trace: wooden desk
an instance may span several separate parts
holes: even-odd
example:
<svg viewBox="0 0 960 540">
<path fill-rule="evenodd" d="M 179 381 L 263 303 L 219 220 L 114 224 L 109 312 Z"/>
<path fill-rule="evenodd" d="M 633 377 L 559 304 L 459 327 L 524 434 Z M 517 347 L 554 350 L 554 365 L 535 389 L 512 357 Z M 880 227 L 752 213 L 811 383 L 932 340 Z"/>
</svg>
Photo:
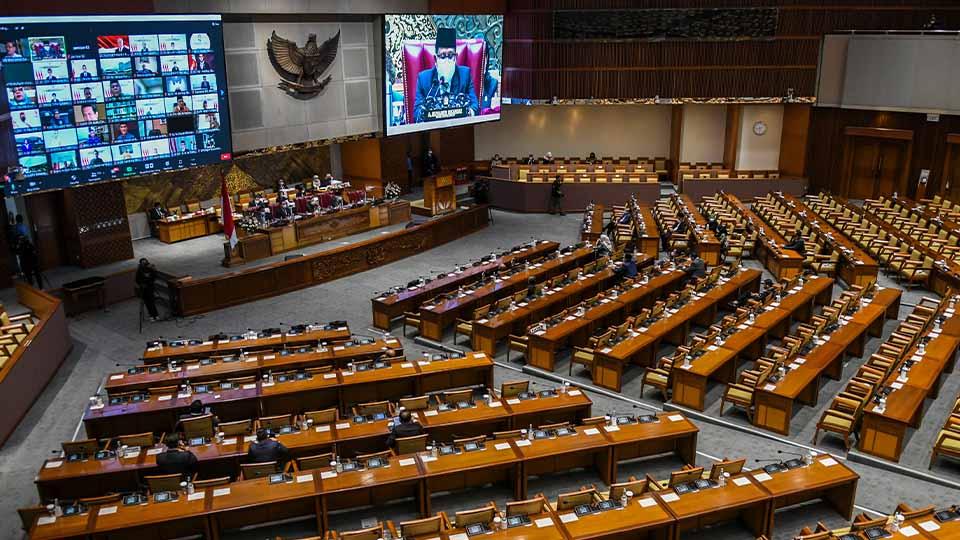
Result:
<svg viewBox="0 0 960 540">
<path fill-rule="evenodd" d="M 754 536 L 770 535 L 771 495 L 758 483 L 749 482 L 739 487 L 732 479 L 725 486 L 689 493 L 679 496 L 672 490 L 666 490 L 654 493 L 660 503 L 666 507 L 676 520 L 676 528 L 677 540 L 686 531 L 701 529 L 707 526 L 739 518 Z"/>
<path fill-rule="evenodd" d="M 377 340 L 372 343 L 357 345 L 347 342 L 333 343 L 322 347 L 312 348 L 306 353 L 295 350 L 264 350 L 245 355 L 245 360 L 236 355 L 231 362 L 218 358 L 210 358 L 210 363 L 197 359 L 178 364 L 175 370 L 165 366 L 153 365 L 110 374 L 104 387 L 108 395 L 112 395 L 155 387 L 180 385 L 188 381 L 195 383 L 252 375 L 261 376 L 268 372 L 328 365 L 343 368 L 349 363 L 377 357 L 386 354 L 396 357 L 403 356 L 402 343 L 393 338 L 386 340 Z"/>
<path fill-rule="evenodd" d="M 672 540 L 677 536 L 674 529 L 675 519 L 665 506 L 655 496 L 649 494 L 632 499 L 627 508 L 591 514 L 579 517 L 573 511 L 554 512 L 566 533 L 566 537 L 575 540 L 624 539 L 622 538 L 649 540 Z"/>
<path fill-rule="evenodd" d="M 200 344 L 194 345 L 185 344 L 179 347 L 165 346 L 150 347 L 145 350 L 142 359 L 145 364 L 164 362 L 174 359 L 202 358 L 214 355 L 224 355 L 237 354 L 242 350 L 247 352 L 266 349 L 277 349 L 286 346 L 303 346 L 316 345 L 322 342 L 337 342 L 349 339 L 351 335 L 348 326 L 326 329 L 321 328 L 313 331 L 295 334 L 283 333 L 252 339 L 230 340 L 203 340 Z"/>
<path fill-rule="evenodd" d="M 745 357 L 751 360 L 761 356 L 769 335 L 776 335 L 779 329 L 779 337 L 783 336 L 783 328 L 798 320 L 808 320 L 814 303 L 825 295 L 828 300 L 833 283 L 833 278 L 822 276 L 805 281 L 803 286 L 799 286 L 788 292 L 787 296 L 778 302 L 772 299 L 766 304 L 764 312 L 756 316 L 753 323 L 745 323 L 738 327 L 738 331 L 719 344 L 711 344 L 703 355 L 693 360 L 688 368 L 675 364 L 672 373 L 672 402 L 701 411 L 705 409 L 705 401 L 709 380 L 717 380 L 726 384 L 735 380 L 738 359 Z"/>
<path fill-rule="evenodd" d="M 644 232 L 639 239 L 637 250 L 653 258 L 657 258 L 659 254 L 660 242 L 660 234 L 650 206 L 648 205 L 639 205 L 640 213 L 640 218 L 642 218 L 644 225 Z M 635 214 L 634 219 L 638 219 Z"/>
<path fill-rule="evenodd" d="M 652 304 L 659 297 L 674 290 L 684 274 L 681 270 L 663 271 L 652 277 L 645 284 L 635 281 L 627 286 L 614 297 L 605 293 L 599 304 L 586 311 L 582 317 L 567 317 L 557 325 L 552 326 L 541 332 L 527 332 L 528 342 L 527 360 L 528 364 L 553 372 L 557 351 L 565 345 L 580 346 L 584 345 L 589 337 L 599 329 L 621 322 L 626 316 Z"/>
<path fill-rule="evenodd" d="M 211 209 L 176 218 L 166 218 L 156 221 L 158 240 L 168 244 L 217 233 L 222 231 L 222 227 L 215 212 Z"/>
<path fill-rule="evenodd" d="M 772 474 L 764 474 L 762 469 L 755 470 L 748 474 L 751 481 L 766 490 L 772 497 L 772 508 L 768 530 L 774 531 L 774 519 L 776 510 L 818 499 L 823 500 L 847 520 L 852 519 L 859 475 L 844 464 L 828 455 L 821 455 L 813 459 L 812 465 Z"/>
<path fill-rule="evenodd" d="M 608 267 L 593 274 L 583 275 L 579 279 L 559 288 L 545 291 L 543 295 L 528 301 L 521 302 L 513 309 L 482 320 L 473 321 L 472 345 L 474 350 L 479 350 L 491 355 L 495 355 L 498 342 L 513 333 L 522 333 L 527 326 L 571 306 L 608 287 L 617 277 L 612 267 Z"/>
<path fill-rule="evenodd" d="M 904 356 L 904 360 L 920 360 L 908 371 L 906 380 L 898 379 L 899 364 L 894 368 L 884 382 L 884 386 L 892 387 L 893 391 L 887 396 L 886 409 L 881 412 L 873 402 L 864 409 L 858 447 L 860 451 L 895 462 L 900 459 L 906 439 L 908 428 L 918 428 L 922 419 L 924 402 L 937 396 L 944 374 L 952 372 L 955 364 L 956 352 L 960 341 L 957 337 L 938 333 L 926 347 L 924 355 L 920 355 L 915 347 Z M 960 315 L 954 315 L 950 318 L 956 320 Z"/>
<path fill-rule="evenodd" d="M 814 406 L 818 399 L 821 377 L 826 376 L 836 380 L 841 379 L 843 359 L 848 352 L 859 356 L 863 354 L 863 342 L 867 333 L 882 326 L 883 320 L 890 316 L 895 306 L 898 311 L 901 291 L 897 289 L 882 289 L 877 292 L 870 303 L 864 305 L 851 317 L 846 317 L 841 326 L 801 358 L 792 358 L 786 375 L 777 384 L 769 383 L 756 389 L 754 399 L 756 411 L 753 417 L 753 424 L 789 436 L 794 404 L 798 402 Z"/>
<path fill-rule="evenodd" d="M 804 257 L 795 251 L 781 248 L 788 242 L 783 236 L 757 216 L 736 197 L 730 194 L 723 194 L 724 199 L 745 219 L 754 224 L 759 233 L 755 247 L 756 251 L 755 256 L 777 279 L 788 279 L 802 272 L 803 268 Z"/>
<path fill-rule="evenodd" d="M 693 239 L 694 244 L 700 257 L 710 266 L 721 264 L 720 255 L 721 244 L 712 231 L 707 228 L 707 222 L 699 212 L 688 194 L 671 195 L 678 210 L 678 217 L 687 222 L 688 229 Z"/>
<path fill-rule="evenodd" d="M 813 225 L 815 229 L 819 230 L 820 235 L 839 252 L 841 262 L 837 274 L 849 284 L 864 286 L 876 281 L 878 270 L 878 263 L 874 259 L 843 233 L 821 218 L 800 199 L 789 195 L 781 195 L 774 193 L 773 197 L 784 204 L 794 216 Z"/>
<path fill-rule="evenodd" d="M 157 433 L 173 431 L 179 417 L 194 399 L 203 399 L 207 406 L 212 406 L 221 421 L 241 420 L 260 416 L 303 412 L 337 406 L 346 411 L 351 404 L 379 399 L 397 399 L 406 395 L 420 395 L 442 389 L 473 385 L 493 386 L 493 361 L 482 353 L 470 353 L 464 358 L 435 361 L 394 361 L 390 368 L 358 372 L 339 370 L 301 381 L 276 382 L 268 386 L 261 380 L 238 388 L 207 394 L 202 398 L 200 394 L 166 397 L 155 397 L 143 402 L 104 406 L 99 409 L 87 409 L 84 415 L 84 424 L 88 437 L 104 438 L 117 435 L 151 431 Z"/>
<path fill-rule="evenodd" d="M 716 316 L 717 306 L 726 302 L 729 298 L 739 296 L 741 291 L 748 288 L 756 289 L 759 285 L 761 271 L 754 269 L 746 269 L 728 279 L 722 279 L 711 289 L 699 297 L 693 298 L 675 312 L 665 312 L 664 317 L 612 347 L 608 347 L 594 351 L 593 383 L 620 392 L 623 370 L 631 363 L 650 365 L 653 361 L 652 356 L 661 341 L 666 340 L 679 344 L 685 342 L 691 322 L 698 321 L 708 326 Z"/>
<path fill-rule="evenodd" d="M 542 240 L 533 247 L 524 247 L 505 254 L 490 262 L 469 267 L 465 270 L 451 273 L 433 280 L 425 285 L 416 287 L 391 295 L 372 299 L 373 321 L 376 328 L 389 331 L 391 327 L 391 321 L 409 311 L 414 311 L 423 303 L 440 294 L 454 290 L 461 286 L 474 281 L 484 273 L 494 271 L 514 263 L 535 259 L 556 251 L 560 247 L 557 242 Z"/>
<path fill-rule="evenodd" d="M 432 305 L 423 304 L 420 308 L 420 333 L 424 338 L 441 341 L 445 330 L 453 324 L 457 318 L 472 319 L 472 310 L 494 302 L 527 287 L 527 280 L 532 277 L 537 283 L 582 265 L 594 258 L 594 250 L 592 246 L 586 246 L 567 254 L 559 254 L 550 260 L 532 265 L 505 278 L 498 278 L 493 282 L 475 289 L 461 296 L 442 300 Z"/>
<path fill-rule="evenodd" d="M 581 241 L 596 242 L 599 238 L 604 226 L 604 214 L 607 208 L 602 204 L 593 204 L 591 209 L 584 212 L 584 222 L 581 227 Z M 589 227 L 587 227 L 586 219 L 588 215 L 590 218 Z"/>
</svg>

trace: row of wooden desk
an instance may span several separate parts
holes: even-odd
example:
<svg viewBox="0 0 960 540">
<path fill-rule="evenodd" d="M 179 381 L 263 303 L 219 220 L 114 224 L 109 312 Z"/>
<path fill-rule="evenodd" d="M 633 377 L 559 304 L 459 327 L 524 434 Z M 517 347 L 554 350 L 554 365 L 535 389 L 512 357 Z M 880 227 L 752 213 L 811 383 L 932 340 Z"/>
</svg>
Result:
<svg viewBox="0 0 960 540">
<path fill-rule="evenodd" d="M 452 298 L 443 299 L 434 304 L 425 304 L 420 307 L 420 335 L 428 339 L 441 341 L 445 330 L 454 324 L 457 318 L 472 319 L 473 310 L 498 300 L 526 288 L 529 279 L 540 282 L 583 265 L 595 257 L 595 251 L 590 244 L 566 254 L 561 252 L 555 257 L 546 261 L 534 264 L 527 268 L 504 278 L 497 277 L 491 282 L 459 295 L 454 294 Z"/>
<path fill-rule="evenodd" d="M 878 528 L 883 530 L 882 537 L 892 540 L 905 540 L 911 538 L 915 540 L 955 540 L 960 538 L 960 520 L 941 521 L 934 516 L 932 510 L 927 515 L 905 520 L 897 529 L 892 526 L 893 516 L 888 516 L 886 524 Z M 867 538 L 864 532 L 851 532 L 851 526 L 840 529 L 831 530 L 824 540 L 838 540 L 850 538 Z"/>
<path fill-rule="evenodd" d="M 687 222 L 688 231 L 700 257 L 709 265 L 717 265 L 721 263 L 721 244 L 712 231 L 707 228 L 707 221 L 700 213 L 688 194 L 671 195 L 681 219 Z"/>
<path fill-rule="evenodd" d="M 271 485 L 268 478 L 233 482 L 227 486 L 202 490 L 191 496 L 181 495 L 178 501 L 162 503 L 150 502 L 134 506 L 115 505 L 90 511 L 86 514 L 56 518 L 52 523 L 38 524 L 31 529 L 31 538 L 168 538 L 200 533 L 207 538 L 219 538 L 220 531 L 279 519 L 315 515 L 318 530 L 327 531 L 329 512 L 413 497 L 422 516 L 431 515 L 431 494 L 469 488 L 495 482 L 506 482 L 513 487 L 515 499 L 525 499 L 528 493 L 528 478 L 583 467 L 593 467 L 604 482 L 609 484 L 618 477 L 617 468 L 621 461 L 674 451 L 686 462 L 694 462 L 698 428 L 678 413 L 660 413 L 656 422 L 621 425 L 614 429 L 598 426 L 579 426 L 574 435 L 532 441 L 524 439 L 488 441 L 482 450 L 435 456 L 425 453 L 390 457 L 389 466 L 338 473 L 327 468 L 298 473 L 288 482 Z M 770 494 L 761 489 L 765 501 L 770 502 Z M 687 503 L 681 499 L 678 509 Z"/>
<path fill-rule="evenodd" d="M 756 389 L 754 395 L 755 412 L 752 420 L 754 425 L 785 435 L 790 435 L 790 425 L 796 404 L 816 405 L 819 395 L 821 381 L 824 376 L 839 380 L 842 375 L 843 361 L 846 355 L 862 356 L 867 335 L 881 336 L 885 319 L 898 319 L 901 291 L 897 289 L 878 287 L 872 299 L 861 307 L 851 316 L 842 316 L 839 328 L 817 343 L 809 353 L 791 359 L 786 375 L 775 384 L 769 382 Z"/>
<path fill-rule="evenodd" d="M 833 278 L 820 276 L 808 280 L 786 292 L 786 296 L 779 300 L 771 299 L 755 317 L 753 322 L 745 322 L 738 326 L 738 331 L 720 343 L 708 346 L 704 354 L 692 361 L 687 369 L 680 365 L 674 365 L 672 369 L 672 403 L 702 411 L 706 408 L 705 400 L 710 379 L 725 383 L 734 382 L 737 372 L 737 359 L 742 358 L 752 360 L 761 356 L 769 336 L 783 337 L 793 322 L 809 320 L 815 304 L 827 305 L 832 295 Z"/>
<path fill-rule="evenodd" d="M 89 438 L 105 438 L 118 435 L 148 432 L 160 433 L 173 431 L 180 414 L 186 412 L 192 401 L 199 399 L 212 408 L 221 421 L 235 421 L 280 414 L 295 414 L 334 407 L 347 411 L 352 404 L 382 400 L 393 400 L 406 396 L 415 396 L 450 388 L 481 385 L 487 387 L 493 385 L 493 360 L 483 353 L 471 353 L 464 357 L 436 361 L 393 359 L 389 367 L 362 371 L 339 370 L 314 376 L 308 379 L 268 383 L 262 380 L 232 389 L 209 392 L 205 394 L 154 396 L 145 401 L 123 403 L 114 405 L 106 404 L 98 408 L 88 407 L 82 420 Z"/>
<path fill-rule="evenodd" d="M 746 290 L 756 290 L 759 286 L 761 271 L 754 269 L 744 269 L 729 278 L 722 278 L 710 290 L 693 298 L 677 310 L 672 312 L 665 312 L 664 316 L 646 328 L 640 328 L 626 339 L 611 347 L 607 347 L 594 351 L 594 362 L 592 371 L 593 383 L 619 392 L 622 385 L 623 372 L 629 364 L 650 365 L 662 341 L 666 340 L 679 345 L 686 341 L 692 323 L 698 323 L 707 327 L 716 317 L 719 307 L 733 298 L 737 298 Z"/>
<path fill-rule="evenodd" d="M 462 270 L 458 270 L 437 278 L 423 285 L 413 287 L 401 292 L 372 299 L 373 323 L 375 327 L 384 330 L 390 330 L 392 320 L 409 311 L 415 311 L 423 303 L 440 294 L 451 291 L 476 280 L 483 274 L 501 269 L 509 265 L 539 258 L 555 251 L 560 247 L 557 242 L 542 240 L 531 246 L 517 247 L 491 261 L 474 265 Z"/>
<path fill-rule="evenodd" d="M 789 195 L 773 193 L 769 195 L 796 218 L 809 224 L 818 231 L 818 235 L 840 253 L 840 260 L 838 275 L 849 284 L 864 286 L 876 281 L 878 270 L 878 263 L 861 248 L 838 229 L 822 219 L 800 199 Z"/>
<path fill-rule="evenodd" d="M 723 198 L 731 208 L 756 227 L 758 235 L 754 255 L 777 279 L 786 279 L 803 272 L 804 257 L 800 254 L 793 250 L 784 249 L 782 246 L 786 245 L 786 241 L 782 235 L 757 216 L 736 197 L 729 194 L 722 194 Z"/>
<path fill-rule="evenodd" d="M 432 440 L 447 443 L 456 438 L 469 437 L 507 430 L 564 422 L 577 423 L 591 414 L 592 401 L 578 389 L 565 393 L 556 392 L 550 396 L 536 395 L 533 399 L 499 398 L 493 391 L 491 401 L 478 400 L 473 408 L 448 410 L 427 409 L 411 412 Z M 41 499 L 87 497 L 112 492 L 136 491 L 142 484 L 142 475 L 155 474 L 156 464 L 155 457 L 163 448 L 142 448 L 138 455 L 131 457 L 116 457 L 100 460 L 89 457 L 81 461 L 68 461 L 62 457 L 47 459 L 35 479 Z M 305 430 L 277 436 L 294 457 L 316 455 L 336 448 L 337 455 L 346 456 L 384 450 L 392 420 L 355 422 L 351 415 L 330 424 L 314 426 Z M 199 461 L 199 471 L 205 477 L 238 476 L 239 466 L 246 456 L 248 444 L 256 438 L 252 435 L 227 438 L 222 442 L 210 441 L 190 448 Z"/>
<path fill-rule="evenodd" d="M 923 417 L 925 400 L 936 398 L 946 374 L 953 372 L 960 338 L 960 315 L 951 308 L 943 313 L 947 318 L 939 332 L 935 329 L 926 335 L 931 338 L 922 355 L 915 346 L 908 351 L 900 363 L 909 360 L 915 362 L 908 372 L 906 380 L 898 379 L 899 363 L 890 373 L 883 385 L 892 389 L 886 400 L 886 407 L 882 411 L 874 402 L 865 407 L 858 442 L 860 451 L 892 461 L 899 461 L 906 443 L 908 430 L 912 428 L 919 428 Z"/>
<path fill-rule="evenodd" d="M 221 232 L 222 228 L 219 217 L 211 207 L 210 209 L 196 212 L 186 216 L 170 217 L 155 221 L 158 240 L 168 244 Z"/>
<path fill-rule="evenodd" d="M 261 350 L 316 345 L 323 342 L 337 342 L 349 339 L 351 335 L 348 327 L 345 323 L 343 326 L 329 326 L 298 333 L 293 332 L 279 333 L 253 338 L 218 340 L 214 339 L 202 340 L 176 340 L 185 342 L 180 346 L 158 344 L 147 348 L 142 357 L 144 363 L 155 363 L 196 358 L 210 357 L 216 355 L 231 355 L 244 351 L 248 352 Z"/>
<path fill-rule="evenodd" d="M 626 281 L 613 290 L 605 292 L 598 297 L 598 303 L 586 309 L 581 317 L 568 316 L 558 323 L 545 329 L 527 331 L 528 344 L 527 355 L 528 364 L 550 371 L 554 370 L 557 352 L 565 346 L 583 346 L 591 335 L 602 329 L 620 322 L 640 309 L 652 305 L 655 300 L 676 288 L 684 274 L 681 270 L 666 270 L 649 277 L 645 283 L 639 278 Z"/>
</svg>

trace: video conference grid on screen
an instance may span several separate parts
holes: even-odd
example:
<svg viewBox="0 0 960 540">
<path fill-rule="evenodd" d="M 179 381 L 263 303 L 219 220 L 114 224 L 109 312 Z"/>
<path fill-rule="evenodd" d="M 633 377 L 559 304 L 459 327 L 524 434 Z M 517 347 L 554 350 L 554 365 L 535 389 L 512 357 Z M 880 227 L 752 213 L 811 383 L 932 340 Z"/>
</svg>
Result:
<svg viewBox="0 0 960 540">
<path fill-rule="evenodd" d="M 496 120 L 500 119 L 500 100 L 503 35 L 503 17 L 499 15 L 445 15 L 399 14 L 384 16 L 383 29 L 385 80 L 384 103 L 386 135 L 391 135 Z"/>
<path fill-rule="evenodd" d="M 220 15 L 193 16 L 141 16 L 0 18 L 0 39 L 3 45 L 2 74 L 19 163 L 26 180 L 5 185 L 6 194 L 24 193 L 230 160 L 231 148 Z"/>
</svg>

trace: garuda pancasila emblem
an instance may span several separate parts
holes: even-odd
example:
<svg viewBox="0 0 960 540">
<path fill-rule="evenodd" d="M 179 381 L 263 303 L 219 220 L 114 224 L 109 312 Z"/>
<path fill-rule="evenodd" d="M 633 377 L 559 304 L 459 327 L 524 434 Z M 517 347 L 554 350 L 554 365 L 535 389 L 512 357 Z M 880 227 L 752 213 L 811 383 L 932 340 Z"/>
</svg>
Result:
<svg viewBox="0 0 960 540">
<path fill-rule="evenodd" d="M 318 47 L 316 34 L 310 34 L 304 47 L 298 47 L 296 43 L 278 36 L 274 30 L 267 42 L 267 52 L 273 66 L 283 80 L 278 86 L 295 97 L 308 98 L 317 95 L 333 78 L 328 75 L 324 80 L 319 79 L 334 61 L 338 50 L 340 31 Z"/>
</svg>

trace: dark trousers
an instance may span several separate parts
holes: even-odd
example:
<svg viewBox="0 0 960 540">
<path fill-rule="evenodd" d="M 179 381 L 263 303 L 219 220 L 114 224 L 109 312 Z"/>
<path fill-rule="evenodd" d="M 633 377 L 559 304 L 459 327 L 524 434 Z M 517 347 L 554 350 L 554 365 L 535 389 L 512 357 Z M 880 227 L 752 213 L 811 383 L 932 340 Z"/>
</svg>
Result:
<svg viewBox="0 0 960 540">
<path fill-rule="evenodd" d="M 42 276 L 38 267 L 30 267 L 24 266 L 22 270 L 25 280 L 32 286 L 43 289 Z"/>
<path fill-rule="evenodd" d="M 155 293 L 154 289 L 150 288 L 151 289 L 145 289 L 141 291 L 142 298 L 143 302 L 147 309 L 148 313 L 151 318 L 155 318 L 158 317 L 158 310 L 157 312 Z"/>
<path fill-rule="evenodd" d="M 564 212 L 562 206 L 562 197 L 553 196 L 551 195 L 548 205 L 548 211 L 550 214 L 554 214 L 558 212 L 563 216 Z"/>
</svg>

